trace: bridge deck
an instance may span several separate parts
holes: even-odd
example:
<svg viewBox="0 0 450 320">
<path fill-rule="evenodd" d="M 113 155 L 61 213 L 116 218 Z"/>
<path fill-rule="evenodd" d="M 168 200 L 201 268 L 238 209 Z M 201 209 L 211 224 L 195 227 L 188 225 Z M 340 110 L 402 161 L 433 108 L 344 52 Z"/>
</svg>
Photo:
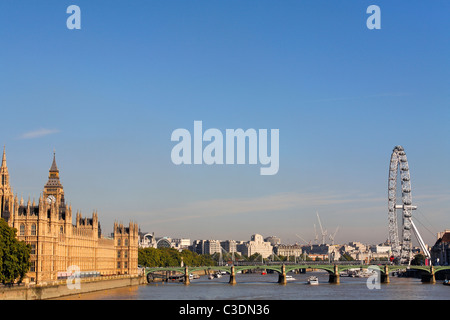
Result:
<svg viewBox="0 0 450 320">
<path fill-rule="evenodd" d="M 302 269 L 312 269 L 325 270 L 332 274 L 333 274 L 351 269 L 365 269 L 376 266 L 380 268 L 381 273 L 385 273 L 385 269 L 389 272 L 400 270 L 419 270 L 431 273 L 435 273 L 444 270 L 450 270 L 450 266 L 416 266 L 394 265 L 373 265 L 351 264 L 276 264 L 254 265 L 221 266 L 177 267 L 161 267 L 145 268 L 145 274 L 164 271 L 170 271 L 185 274 L 187 270 L 190 272 L 205 270 L 218 271 L 224 271 L 231 274 L 233 267 L 235 272 L 247 270 L 261 269 L 270 270 L 281 273 L 284 266 L 285 272 Z"/>
</svg>

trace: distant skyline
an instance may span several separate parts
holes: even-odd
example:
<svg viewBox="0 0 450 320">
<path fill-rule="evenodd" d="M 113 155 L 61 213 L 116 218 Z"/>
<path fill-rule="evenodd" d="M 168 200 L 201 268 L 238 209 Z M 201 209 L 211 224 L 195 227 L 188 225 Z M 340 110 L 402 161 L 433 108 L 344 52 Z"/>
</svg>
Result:
<svg viewBox="0 0 450 320">
<path fill-rule="evenodd" d="M 414 214 L 419 230 L 429 246 L 434 244 L 437 232 L 450 228 L 450 115 L 450 44 L 448 40 L 450 1 L 394 3 L 390 1 L 275 1 L 271 0 L 225 1 L 75 1 L 81 9 L 81 30 L 70 30 L 66 28 L 67 8 L 73 1 L 50 0 L 45 2 L 4 0 L 0 2 L 0 103 L 1 109 L 0 146 L 5 145 L 12 188 L 20 196 L 37 200 L 47 179 L 54 151 L 67 201 L 88 218 L 97 210 L 104 235 L 111 232 L 114 221 L 138 223 L 143 231 L 176 238 L 249 240 L 252 233 L 280 237 L 284 243 L 302 242 L 297 236 L 313 241 L 318 212 L 329 234 L 340 226 L 334 242 L 360 241 L 366 243 L 380 243 L 388 238 L 387 182 L 390 156 L 396 144 L 404 147 L 410 164 L 413 202 L 419 208 Z M 171 160 L 171 133 L 178 128 L 192 129 L 197 119 L 206 128 L 229 129 L 279 129 L 279 170 L 275 176 L 260 176 L 260 165 L 174 165 Z M 366 28 L 367 8 L 371 3 L 381 7 L 381 30 L 370 30 Z"/>
</svg>

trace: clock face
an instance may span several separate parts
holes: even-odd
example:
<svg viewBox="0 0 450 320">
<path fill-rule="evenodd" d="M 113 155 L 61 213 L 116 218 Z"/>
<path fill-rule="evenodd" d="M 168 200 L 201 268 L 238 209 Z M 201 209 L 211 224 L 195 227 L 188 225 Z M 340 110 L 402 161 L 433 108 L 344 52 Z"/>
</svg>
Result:
<svg viewBox="0 0 450 320">
<path fill-rule="evenodd" d="M 56 198 L 52 195 L 51 195 L 47 197 L 47 203 L 50 204 L 56 201 Z"/>
</svg>

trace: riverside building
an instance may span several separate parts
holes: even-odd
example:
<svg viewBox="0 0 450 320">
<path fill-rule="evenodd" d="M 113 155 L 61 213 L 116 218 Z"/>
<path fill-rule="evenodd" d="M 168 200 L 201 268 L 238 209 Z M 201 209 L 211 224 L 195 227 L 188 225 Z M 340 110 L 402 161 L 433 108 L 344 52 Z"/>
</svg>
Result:
<svg viewBox="0 0 450 320">
<path fill-rule="evenodd" d="M 75 219 L 75 224 L 73 224 L 72 207 L 66 204 L 64 190 L 59 177 L 59 173 L 54 156 L 47 181 L 37 203 L 33 200 L 26 203 L 15 195 L 10 185 L 5 150 L 3 150 L 2 163 L 0 169 L 1 182 L 0 189 L 0 206 L 1 218 L 7 221 L 8 225 L 16 229 L 18 239 L 24 241 L 31 246 L 31 268 L 23 282 L 40 283 L 58 280 L 65 275 L 69 267 L 74 267 L 81 272 L 94 272 L 100 275 L 115 275 L 126 274 L 133 275 L 138 273 L 137 261 L 138 257 L 138 225 L 131 222 L 126 226 L 114 222 L 114 229 L 111 237 L 103 236 L 97 212 L 94 211 L 91 218 L 83 218 L 80 212 L 76 212 Z"/>
</svg>

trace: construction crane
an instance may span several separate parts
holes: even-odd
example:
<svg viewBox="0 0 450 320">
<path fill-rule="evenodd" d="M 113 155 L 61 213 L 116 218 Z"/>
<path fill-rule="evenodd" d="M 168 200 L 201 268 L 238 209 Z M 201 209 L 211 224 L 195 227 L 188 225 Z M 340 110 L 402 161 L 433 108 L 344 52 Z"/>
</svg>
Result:
<svg viewBox="0 0 450 320">
<path fill-rule="evenodd" d="M 307 242 L 307 241 L 297 234 L 296 235 L 297 237 L 303 241 L 306 245 L 311 246 L 311 241 Z"/>
<path fill-rule="evenodd" d="M 319 224 L 321 230 L 322 238 L 322 244 L 325 244 L 326 240 L 327 230 L 324 230 L 322 226 L 322 225 L 318 212 L 316 212 Z"/>
<path fill-rule="evenodd" d="M 318 244 L 318 236 L 316 228 L 316 226 L 314 223 L 314 230 L 315 236 L 314 243 L 317 244 Z"/>
<path fill-rule="evenodd" d="M 339 228 L 339 226 L 338 226 L 335 231 L 332 235 L 330 233 L 329 238 L 331 240 L 331 244 L 334 245 L 334 240 Z"/>
</svg>

